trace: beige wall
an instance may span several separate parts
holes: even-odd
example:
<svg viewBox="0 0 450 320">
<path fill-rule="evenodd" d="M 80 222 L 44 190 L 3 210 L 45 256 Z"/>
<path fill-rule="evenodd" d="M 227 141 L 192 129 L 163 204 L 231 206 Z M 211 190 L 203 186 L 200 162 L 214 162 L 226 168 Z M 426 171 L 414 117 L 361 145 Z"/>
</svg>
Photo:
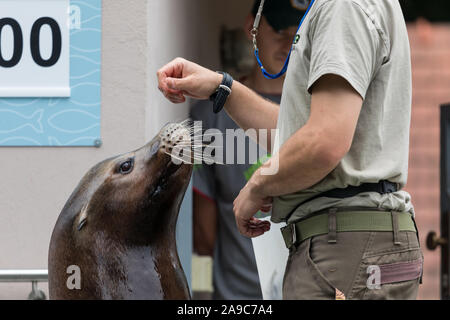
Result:
<svg viewBox="0 0 450 320">
<path fill-rule="evenodd" d="M 0 196 L 0 269 L 28 269 L 33 268 L 46 269 L 48 246 L 52 230 L 61 209 L 80 179 L 88 169 L 96 163 L 108 157 L 128 151 L 143 145 L 145 141 L 145 112 L 147 76 L 146 72 L 147 58 L 145 53 L 147 49 L 146 28 L 146 0 L 119 1 L 115 0 L 104 0 L 103 5 L 102 104 L 101 116 L 102 120 L 101 124 L 103 145 L 100 149 L 92 148 L 0 148 L 2 167 L 9 169 L 1 171 Z M 32 284 L 19 285 L 15 284 L 0 284 L 0 299 L 26 299 Z M 126 60 L 120 58 L 127 55 Z M 41 288 L 48 287 L 44 283 Z"/>
<path fill-rule="evenodd" d="M 149 59 L 148 67 L 149 77 L 149 98 L 147 106 L 147 138 L 153 136 L 158 130 L 158 124 L 176 120 L 182 120 L 186 118 L 188 113 L 188 101 L 184 106 L 170 104 L 160 93 L 157 89 L 156 72 L 161 66 L 177 57 L 181 57 L 191 60 L 211 69 L 215 70 L 220 68 L 219 47 L 220 29 L 222 25 L 234 28 L 243 26 L 247 14 L 253 0 L 231 0 L 226 2 L 219 0 L 149 0 L 149 9 L 148 13 L 149 21 L 148 27 Z"/>
<path fill-rule="evenodd" d="M 166 122 L 184 119 L 188 112 L 188 105 L 174 106 L 164 100 L 156 87 L 155 73 L 159 67 L 176 56 L 184 56 L 212 68 L 218 68 L 218 31 L 225 20 L 229 26 L 241 25 L 251 1 L 190 0 L 103 0 L 102 113 L 102 135 L 103 145 L 100 149 L 92 148 L 0 148 L 1 169 L 0 174 L 0 269 L 47 269 L 48 246 L 52 230 L 61 209 L 84 173 L 94 164 L 108 157 L 140 147 L 160 129 Z M 26 299 L 32 284 L 0 284 L 0 299 Z M 47 292 L 47 284 L 40 284 L 40 288 Z"/>
</svg>

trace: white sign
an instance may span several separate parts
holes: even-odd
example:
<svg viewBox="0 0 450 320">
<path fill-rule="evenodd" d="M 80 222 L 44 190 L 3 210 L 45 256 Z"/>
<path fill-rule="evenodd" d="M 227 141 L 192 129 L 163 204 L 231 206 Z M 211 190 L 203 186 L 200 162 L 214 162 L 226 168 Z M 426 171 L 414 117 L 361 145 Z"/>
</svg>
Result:
<svg viewBox="0 0 450 320">
<path fill-rule="evenodd" d="M 70 97 L 70 39 L 68 22 L 69 16 L 69 0 L 0 0 L 0 97 Z"/>
</svg>

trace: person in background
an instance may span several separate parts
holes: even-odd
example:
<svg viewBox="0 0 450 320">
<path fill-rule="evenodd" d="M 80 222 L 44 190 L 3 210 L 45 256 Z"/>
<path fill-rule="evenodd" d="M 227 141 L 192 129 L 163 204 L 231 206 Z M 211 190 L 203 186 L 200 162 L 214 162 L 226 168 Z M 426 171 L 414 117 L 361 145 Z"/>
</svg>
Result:
<svg viewBox="0 0 450 320">
<path fill-rule="evenodd" d="M 239 194 L 240 190 L 244 187 L 255 165 L 248 163 L 229 165 L 206 165 L 196 166 L 193 177 L 194 191 L 194 250 L 196 254 L 213 256 L 213 299 L 227 300 L 234 299 L 250 299 L 255 300 L 262 299 L 262 295 L 252 243 L 251 239 L 247 238 L 240 234 L 236 225 L 233 209 L 233 202 Z M 298 25 L 305 12 L 293 7 L 290 0 L 268 1 L 264 9 L 258 36 L 258 44 L 266 69 L 272 73 L 276 73 L 282 68 L 287 57 L 297 30 Z M 214 128 L 220 130 L 224 135 L 227 129 L 239 129 L 238 125 L 224 112 L 215 115 L 212 110 L 210 101 L 200 101 L 191 109 L 191 117 L 193 121 L 202 121 L 203 130 Z M 240 79 L 241 82 L 264 97 L 278 104 L 280 103 L 284 77 L 274 80 L 268 80 L 262 74 L 256 62 L 253 70 L 246 76 Z M 245 32 L 251 41 L 251 31 L 260 1 L 256 1 L 252 11 L 247 17 L 245 23 Z M 248 161 L 248 151 L 255 142 L 246 137 L 246 161 Z"/>
</svg>

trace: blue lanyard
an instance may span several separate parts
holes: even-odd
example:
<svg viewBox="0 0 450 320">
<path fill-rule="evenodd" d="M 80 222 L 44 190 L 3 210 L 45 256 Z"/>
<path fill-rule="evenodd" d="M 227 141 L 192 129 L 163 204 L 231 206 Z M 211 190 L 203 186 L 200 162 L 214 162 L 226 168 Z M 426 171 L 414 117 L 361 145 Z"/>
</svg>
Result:
<svg viewBox="0 0 450 320">
<path fill-rule="evenodd" d="M 264 67 L 259 56 L 259 50 L 256 43 L 257 30 L 259 26 L 260 18 L 261 17 L 264 3 L 264 0 L 263 0 L 260 6 L 257 17 L 255 19 L 255 24 L 252 31 L 254 47 L 254 52 L 257 62 L 260 67 L 265 78 L 270 79 L 276 79 L 280 77 L 286 73 L 292 51 L 293 45 L 292 45 L 289 53 L 284 65 L 282 69 L 279 73 L 274 75 L 267 72 Z M 297 35 L 301 27 L 313 4 L 314 4 L 315 0 L 311 0 L 309 6 L 300 22 L 299 26 L 297 30 Z"/>
</svg>

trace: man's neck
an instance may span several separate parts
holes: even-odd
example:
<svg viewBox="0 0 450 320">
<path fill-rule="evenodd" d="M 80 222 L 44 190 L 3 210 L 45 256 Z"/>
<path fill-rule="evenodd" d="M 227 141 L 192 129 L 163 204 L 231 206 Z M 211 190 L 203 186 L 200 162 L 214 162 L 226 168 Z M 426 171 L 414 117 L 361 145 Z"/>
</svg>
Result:
<svg viewBox="0 0 450 320">
<path fill-rule="evenodd" d="M 261 94 L 272 95 L 281 95 L 282 92 L 284 76 L 277 79 L 273 79 L 273 80 L 265 78 L 260 69 L 260 68 L 256 67 L 252 72 L 243 82 L 247 86 L 253 90 Z"/>
</svg>

